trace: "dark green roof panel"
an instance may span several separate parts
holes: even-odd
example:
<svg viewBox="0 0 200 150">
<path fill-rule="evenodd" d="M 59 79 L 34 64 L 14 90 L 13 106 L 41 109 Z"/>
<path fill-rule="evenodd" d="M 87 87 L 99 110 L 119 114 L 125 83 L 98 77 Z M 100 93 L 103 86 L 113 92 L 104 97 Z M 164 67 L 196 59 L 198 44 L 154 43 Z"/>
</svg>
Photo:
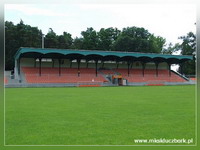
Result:
<svg viewBox="0 0 200 150">
<path fill-rule="evenodd" d="M 192 56 L 184 55 L 168 55 L 164 54 L 146 53 L 127 52 L 105 51 L 89 50 L 81 50 L 63 49 L 50 49 L 44 48 L 46 49 L 38 48 L 20 48 L 17 52 L 14 57 L 15 59 L 19 59 L 21 57 L 35 57 L 42 56 L 40 57 L 50 56 L 54 56 L 54 54 L 56 54 L 55 56 L 63 56 L 60 58 L 65 58 L 74 57 L 77 55 L 78 55 L 80 59 L 81 55 L 83 57 L 96 56 L 95 58 L 97 58 L 98 55 L 99 57 L 99 59 L 106 58 L 110 56 L 114 56 L 117 58 L 121 58 L 132 57 L 138 59 L 144 59 L 145 57 L 149 59 L 149 58 L 153 60 L 157 60 L 161 59 L 163 62 L 163 59 L 169 60 L 171 59 L 175 59 L 178 61 L 183 61 L 192 60 L 193 58 Z"/>
</svg>

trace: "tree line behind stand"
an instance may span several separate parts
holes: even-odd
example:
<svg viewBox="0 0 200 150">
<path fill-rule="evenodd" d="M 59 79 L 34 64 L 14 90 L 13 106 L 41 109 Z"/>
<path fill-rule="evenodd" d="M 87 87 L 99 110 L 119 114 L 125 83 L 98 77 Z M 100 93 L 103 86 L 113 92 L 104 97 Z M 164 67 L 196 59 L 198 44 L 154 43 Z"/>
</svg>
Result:
<svg viewBox="0 0 200 150">
<path fill-rule="evenodd" d="M 61 35 L 57 35 L 50 27 L 48 32 L 44 38 L 44 47 L 47 48 L 70 49 L 98 50 L 113 51 L 139 52 L 148 53 L 171 53 L 180 49 L 180 48 L 184 48 L 186 50 L 182 50 L 182 54 L 187 54 L 189 55 L 193 53 L 191 49 L 194 49 L 194 47 L 189 48 L 188 45 L 191 45 L 191 42 L 196 42 L 191 40 L 191 36 L 195 38 L 193 33 L 188 34 L 186 37 L 182 37 L 184 43 L 174 45 L 170 44 L 166 49 L 166 41 L 163 37 L 157 36 L 151 33 L 147 30 L 143 28 L 136 27 L 128 27 L 121 30 L 112 27 L 108 28 L 102 28 L 98 31 L 95 31 L 92 27 L 88 28 L 84 31 L 81 32 L 81 37 L 77 37 L 73 39 L 70 33 L 65 32 Z M 42 48 L 42 31 L 38 27 L 34 27 L 27 25 L 21 20 L 18 24 L 14 25 L 13 22 L 7 21 L 5 23 L 5 70 L 13 70 L 14 66 L 14 56 L 17 50 L 21 47 L 29 47 Z"/>
</svg>

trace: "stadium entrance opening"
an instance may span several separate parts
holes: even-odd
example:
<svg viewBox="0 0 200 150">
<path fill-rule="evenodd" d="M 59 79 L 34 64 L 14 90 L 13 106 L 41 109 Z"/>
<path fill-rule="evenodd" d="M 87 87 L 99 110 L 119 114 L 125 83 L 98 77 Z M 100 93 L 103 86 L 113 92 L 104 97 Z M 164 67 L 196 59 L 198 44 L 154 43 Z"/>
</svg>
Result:
<svg viewBox="0 0 200 150">
<path fill-rule="evenodd" d="M 114 75 L 112 76 L 113 84 L 117 84 L 121 86 L 123 85 L 122 75 Z"/>
</svg>

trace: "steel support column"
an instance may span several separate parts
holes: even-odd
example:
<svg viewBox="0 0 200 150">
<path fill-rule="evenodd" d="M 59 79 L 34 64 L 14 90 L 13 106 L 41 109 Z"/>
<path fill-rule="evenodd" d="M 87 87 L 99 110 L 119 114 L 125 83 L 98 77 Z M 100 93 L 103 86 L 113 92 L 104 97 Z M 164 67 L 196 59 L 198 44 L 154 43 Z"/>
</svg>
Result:
<svg viewBox="0 0 200 150">
<path fill-rule="evenodd" d="M 132 73 L 133 71 L 133 63 L 135 62 L 132 62 L 131 65 Z"/>
<path fill-rule="evenodd" d="M 132 69 L 134 61 L 133 63 L 132 61 L 131 65 L 131 69 Z"/>
<path fill-rule="evenodd" d="M 88 60 L 86 60 L 86 68 L 88 68 Z"/>
<path fill-rule="evenodd" d="M 156 70 L 156 75 L 158 78 L 158 67 L 159 63 L 157 62 L 155 62 Z"/>
<path fill-rule="evenodd" d="M 144 72 L 146 64 L 145 62 L 142 62 L 142 72 L 144 78 Z"/>
<path fill-rule="evenodd" d="M 54 68 L 55 62 L 54 58 L 53 60 L 52 58 L 52 68 Z"/>
<path fill-rule="evenodd" d="M 103 60 L 102 67 L 103 69 L 104 67 L 104 62 Z"/>
<path fill-rule="evenodd" d="M 118 69 L 119 63 L 117 60 L 117 64 L 116 69 Z"/>
<path fill-rule="evenodd" d="M 36 68 L 36 62 L 37 58 L 34 58 L 34 68 Z"/>
<path fill-rule="evenodd" d="M 168 63 L 168 68 L 170 78 L 171 76 L 171 63 Z"/>
<path fill-rule="evenodd" d="M 70 68 L 72 68 L 72 60 L 70 60 Z"/>
<path fill-rule="evenodd" d="M 80 59 L 77 59 L 78 66 L 77 70 L 78 69 L 77 73 L 78 71 L 78 78 L 80 75 Z"/>
<path fill-rule="evenodd" d="M 59 65 L 59 76 L 61 76 L 61 59 L 58 59 Z"/>
<path fill-rule="evenodd" d="M 130 73 L 130 61 L 127 61 L 128 71 L 128 77 Z"/>
<path fill-rule="evenodd" d="M 39 76 L 41 76 L 41 58 L 39 58 Z"/>
<path fill-rule="evenodd" d="M 96 74 L 96 78 L 97 76 L 97 70 L 98 60 L 95 60 L 95 64 Z"/>
<path fill-rule="evenodd" d="M 183 69 L 184 63 L 181 63 L 179 64 L 180 68 L 180 73 L 183 74 Z"/>
</svg>

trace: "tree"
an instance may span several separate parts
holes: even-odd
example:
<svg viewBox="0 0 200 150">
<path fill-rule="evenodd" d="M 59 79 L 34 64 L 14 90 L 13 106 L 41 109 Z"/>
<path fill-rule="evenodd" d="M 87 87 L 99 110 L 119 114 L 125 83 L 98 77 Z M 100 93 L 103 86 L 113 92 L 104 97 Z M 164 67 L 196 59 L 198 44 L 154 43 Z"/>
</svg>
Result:
<svg viewBox="0 0 200 150">
<path fill-rule="evenodd" d="M 108 29 L 101 28 L 99 32 L 97 33 L 98 37 L 98 48 L 96 49 L 106 50 L 110 50 L 108 51 L 112 50 L 113 45 L 118 36 L 120 32 L 117 28 L 106 28 Z"/>
<path fill-rule="evenodd" d="M 74 49 L 83 49 L 83 38 L 80 38 L 76 37 L 73 41 L 71 48 Z"/>
<path fill-rule="evenodd" d="M 171 43 L 170 42 L 166 48 L 163 48 L 162 52 L 160 53 L 165 54 L 172 54 L 177 51 L 179 50 L 179 44 L 177 43 L 174 45 Z"/>
<path fill-rule="evenodd" d="M 76 49 L 96 50 L 119 51 L 139 52 L 152 53 L 159 53 L 162 51 L 164 54 L 163 47 L 165 44 L 165 39 L 159 36 L 155 36 L 143 28 L 133 27 L 129 27 L 125 28 L 121 31 L 116 28 L 102 28 L 97 32 L 91 27 L 84 31 L 81 32 L 81 37 L 72 38 L 70 33 L 65 32 L 61 35 L 56 35 L 52 28 L 50 28 L 44 40 L 44 48 L 52 48 L 67 49 L 71 48 Z M 5 57 L 6 55 L 5 64 L 6 70 L 10 70 L 14 68 L 14 60 L 13 58 L 15 54 L 20 47 L 42 47 L 42 31 L 35 27 L 31 27 L 30 25 L 26 25 L 22 20 L 16 26 L 11 22 L 5 21 Z M 188 45 L 183 43 L 182 45 L 186 50 L 182 52 L 184 53 L 188 52 Z M 181 38 L 185 40 L 184 36 Z"/>
<path fill-rule="evenodd" d="M 182 69 L 182 72 L 187 75 L 195 75 L 196 71 L 195 72 L 196 59 L 195 54 L 196 56 L 196 37 L 194 33 L 190 32 L 185 36 L 182 36 L 178 38 L 182 40 L 182 42 L 179 46 L 180 51 L 181 49 L 181 54 L 184 55 L 193 55 L 193 57 L 194 59 L 190 61 L 185 62 Z M 180 72 L 180 67 L 179 70 Z"/>
<path fill-rule="evenodd" d="M 15 37 L 16 37 L 15 30 L 16 32 L 16 28 L 15 25 L 11 22 L 6 21 L 5 24 L 5 68 L 6 70 L 10 70 L 14 68 L 14 60 L 13 56 L 14 56 L 19 46 L 19 43 Z"/>
<path fill-rule="evenodd" d="M 58 38 L 56 34 L 51 27 L 50 29 L 49 27 L 49 30 L 46 36 L 45 37 L 44 42 L 45 40 L 44 45 L 44 47 L 47 48 L 57 48 L 58 46 Z"/>
<path fill-rule="evenodd" d="M 63 35 L 58 36 L 58 43 L 57 48 L 63 49 L 67 49 L 71 48 L 73 39 L 72 40 L 71 34 L 67 33 L 68 32 L 63 32 Z"/>
<path fill-rule="evenodd" d="M 182 43 L 180 44 L 181 52 L 182 55 L 193 55 L 193 54 L 196 50 L 196 37 L 194 33 L 190 32 L 185 36 L 182 36 L 178 38 L 182 40 Z"/>
<path fill-rule="evenodd" d="M 126 27 L 128 28 L 124 28 L 121 33 L 118 37 L 113 47 L 113 49 L 120 51 L 122 50 L 125 51 L 137 52 L 152 53 L 160 53 L 162 50 L 165 44 L 165 39 L 159 36 L 157 36 L 157 37 L 150 33 L 146 29 L 142 28 L 134 27 Z"/>
<path fill-rule="evenodd" d="M 148 51 L 152 53 L 161 53 L 162 52 L 165 45 L 166 41 L 165 39 L 159 36 L 155 36 L 152 34 L 149 38 L 149 47 Z"/>
<path fill-rule="evenodd" d="M 94 50 L 98 48 L 98 37 L 96 32 L 91 26 L 89 29 L 88 27 L 86 31 L 82 31 L 81 34 L 83 37 L 83 47 L 81 48 L 88 50 Z"/>
<path fill-rule="evenodd" d="M 25 25 L 23 21 L 21 20 L 19 24 L 15 25 L 11 22 L 6 21 L 5 24 L 5 68 L 6 70 L 10 70 L 14 69 L 14 58 L 13 58 L 15 54 L 20 47 L 41 47 L 41 42 L 42 32 L 36 27 L 32 27 L 29 25 Z"/>
<path fill-rule="evenodd" d="M 187 61 L 182 64 L 182 71 L 180 66 L 178 72 L 182 73 L 186 75 L 195 75 L 196 70 L 195 72 L 196 56 L 195 58 L 196 52 L 196 37 L 194 33 L 190 32 L 185 36 L 178 37 L 183 41 L 181 43 L 177 43 L 174 45 L 171 43 L 169 44 L 167 48 L 163 49 L 162 53 L 165 54 L 173 54 L 174 52 L 178 52 L 182 55 L 191 55 L 193 56 L 193 60 Z"/>
<path fill-rule="evenodd" d="M 16 38 L 19 43 L 20 47 L 22 46 L 25 47 L 41 47 L 41 38 L 42 34 L 41 30 L 40 30 L 36 27 L 32 27 L 29 25 L 25 25 L 22 20 L 21 20 L 19 24 L 16 25 Z"/>
<path fill-rule="evenodd" d="M 120 35 L 117 39 L 114 45 L 114 48 L 113 49 L 117 51 L 128 51 L 126 52 L 136 51 L 135 48 L 136 46 L 137 48 L 137 44 L 135 39 L 131 38 L 132 37 L 125 35 L 127 36 L 124 36 Z"/>
</svg>

